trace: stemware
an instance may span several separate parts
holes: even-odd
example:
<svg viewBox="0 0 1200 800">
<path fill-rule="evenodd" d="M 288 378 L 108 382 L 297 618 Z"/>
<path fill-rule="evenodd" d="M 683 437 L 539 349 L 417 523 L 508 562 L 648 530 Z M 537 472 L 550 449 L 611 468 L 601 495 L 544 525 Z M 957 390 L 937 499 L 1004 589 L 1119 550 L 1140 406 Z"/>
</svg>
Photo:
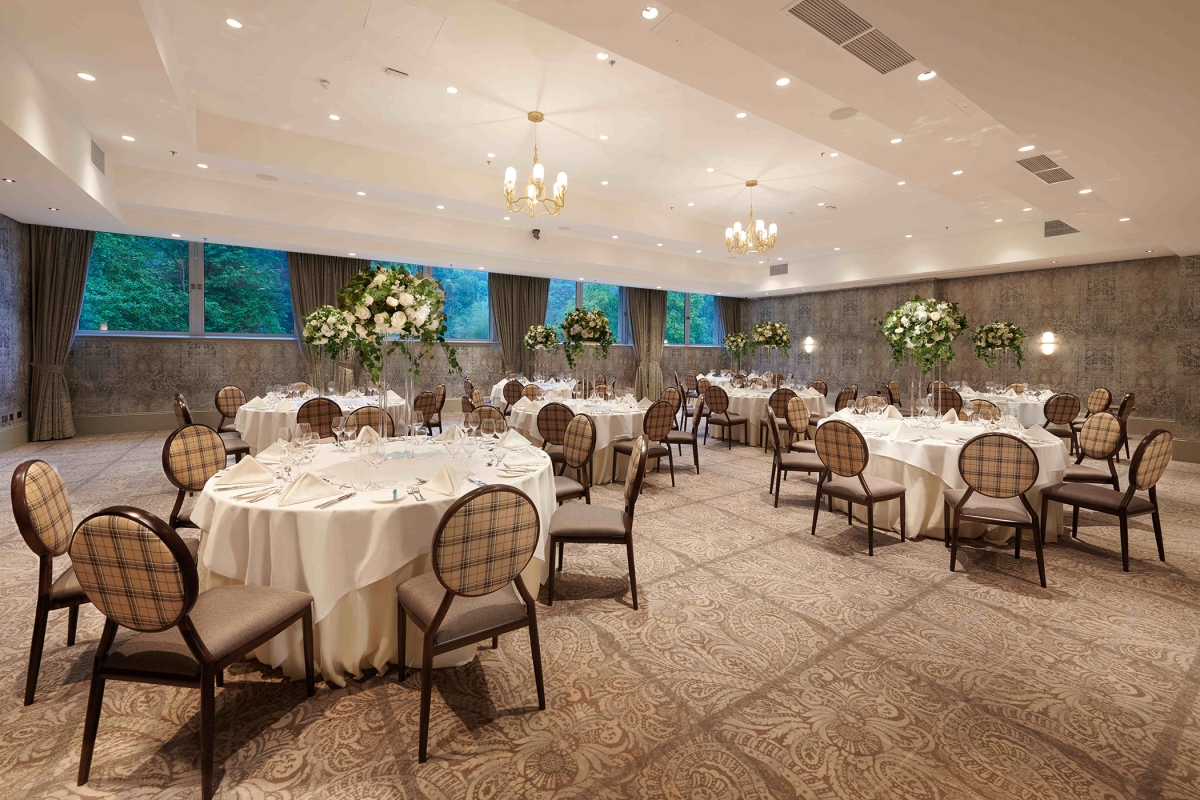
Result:
<svg viewBox="0 0 1200 800">
<path fill-rule="evenodd" d="M 464 438 L 461 443 L 468 462 L 480 446 L 480 442 L 478 438 L 472 434 L 465 437 Z"/>
<path fill-rule="evenodd" d="M 301 445 L 308 445 L 312 440 L 312 431 L 310 423 L 297 423 L 297 427 L 298 435 L 294 434 L 293 439 L 299 441 Z"/>
<path fill-rule="evenodd" d="M 491 419 L 483 419 L 480 423 L 480 434 L 484 441 L 484 446 L 491 450 L 490 445 L 495 433 L 495 420 Z"/>
<path fill-rule="evenodd" d="M 463 426 L 468 433 L 473 436 L 477 433 L 480 425 L 480 416 L 478 412 L 473 411 L 464 415 Z"/>
<path fill-rule="evenodd" d="M 341 416 L 333 416 L 331 424 L 331 429 L 334 435 L 335 443 L 335 448 L 342 449 L 342 443 L 341 438 L 343 431 L 344 418 Z"/>
<path fill-rule="evenodd" d="M 353 441 L 357 428 L 357 421 L 352 417 L 346 417 L 343 422 L 343 432 L 346 440 Z"/>
</svg>

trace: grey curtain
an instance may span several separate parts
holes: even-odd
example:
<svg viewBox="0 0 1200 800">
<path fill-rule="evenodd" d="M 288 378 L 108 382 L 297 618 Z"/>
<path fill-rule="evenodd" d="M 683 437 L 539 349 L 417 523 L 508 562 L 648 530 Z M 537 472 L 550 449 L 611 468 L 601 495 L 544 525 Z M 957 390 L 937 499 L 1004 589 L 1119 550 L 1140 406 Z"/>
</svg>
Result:
<svg viewBox="0 0 1200 800">
<path fill-rule="evenodd" d="M 658 399 L 664 389 L 664 381 L 661 367 L 667 311 L 667 295 L 666 291 L 630 288 L 626 292 L 636 369 L 634 380 L 634 391 L 637 396 Z"/>
<path fill-rule="evenodd" d="M 288 252 L 287 256 L 293 308 L 295 336 L 308 368 L 309 377 L 315 379 L 315 368 L 316 354 L 304 345 L 302 339 L 304 317 L 323 305 L 337 306 L 337 292 L 356 274 L 368 268 L 370 262 L 362 259 L 303 253 Z M 335 377 L 335 381 L 342 382 L 341 377 Z"/>
<path fill-rule="evenodd" d="M 526 362 L 532 358 L 524 344 L 524 336 L 530 326 L 544 324 L 546 316 L 550 279 L 489 272 L 488 287 L 492 314 L 501 348 L 505 371 L 515 371 L 528 372 Z"/>
<path fill-rule="evenodd" d="M 745 302 L 739 298 L 721 296 L 716 298 L 716 306 L 721 330 L 720 331 L 722 341 L 725 334 L 733 332 L 745 332 L 745 319 L 744 308 Z"/>
<path fill-rule="evenodd" d="M 69 438 L 75 435 L 68 385 L 64 374 L 66 361 L 77 329 L 85 288 L 88 264 L 95 236 L 95 232 L 34 225 L 30 229 L 32 382 L 30 401 L 30 440 L 35 441 Z"/>
</svg>

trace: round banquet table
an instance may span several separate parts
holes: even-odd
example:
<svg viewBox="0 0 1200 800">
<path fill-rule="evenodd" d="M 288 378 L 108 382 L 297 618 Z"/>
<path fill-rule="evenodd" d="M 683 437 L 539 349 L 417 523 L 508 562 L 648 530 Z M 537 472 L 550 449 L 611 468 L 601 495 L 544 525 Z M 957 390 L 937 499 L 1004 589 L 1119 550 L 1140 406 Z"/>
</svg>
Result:
<svg viewBox="0 0 1200 800">
<path fill-rule="evenodd" d="M 533 383 L 545 390 L 555 390 L 565 392 L 567 397 L 575 384 L 575 380 L 565 381 L 529 381 L 525 379 L 513 379 L 525 386 Z M 507 408 L 507 403 L 503 395 L 503 388 L 509 381 L 503 380 L 493 386 L 490 394 L 491 404 L 504 412 Z"/>
<path fill-rule="evenodd" d="M 744 436 L 740 426 L 733 431 L 736 441 L 747 442 L 753 446 L 761 446 L 761 424 L 765 417 L 768 400 L 773 390 L 745 389 L 728 389 L 730 403 L 729 408 L 731 413 L 746 417 L 748 421 Z M 824 396 L 814 390 L 806 390 L 796 393 L 804 402 L 810 413 L 822 418 L 828 413 Z"/>
<path fill-rule="evenodd" d="M 886 420 L 860 423 L 838 414 L 826 419 L 841 419 L 861 427 L 870 455 L 864 474 L 893 481 L 906 487 L 906 531 L 908 536 L 925 535 L 938 538 L 944 537 L 943 514 L 944 510 L 943 491 L 950 488 L 965 489 L 966 485 L 958 471 L 958 459 L 964 442 L 987 431 L 983 426 L 961 423 L 944 423 L 938 428 L 922 428 L 900 420 Z M 1060 482 L 1069 462 L 1067 447 L 1062 440 L 1036 426 L 1021 434 L 1031 446 L 1039 461 L 1039 474 L 1027 496 L 1034 510 L 1040 514 L 1041 490 L 1049 485 Z M 1004 544 L 1014 535 L 1015 529 L 1007 527 L 989 528 L 973 523 L 961 523 L 960 538 L 983 538 L 994 544 Z M 875 505 L 874 522 L 878 528 L 899 531 L 899 501 L 889 501 Z M 1062 505 L 1053 501 L 1048 508 L 1046 541 L 1055 541 L 1062 528 Z M 855 516 L 866 523 L 866 508 L 856 504 Z M 835 508 L 845 509 L 845 502 L 835 501 Z"/>
<path fill-rule="evenodd" d="M 273 407 L 260 409 L 248 408 L 244 403 L 236 412 L 235 427 L 243 441 L 250 445 L 252 456 L 275 442 L 279 428 L 295 426 L 299 406 L 305 401 L 288 401 L 294 406 L 289 410 L 277 410 Z M 377 398 L 365 398 L 329 397 L 347 414 L 359 408 L 370 405 L 377 405 Z"/>
<path fill-rule="evenodd" d="M 314 597 L 315 666 L 326 679 L 343 687 L 347 673 L 358 679 L 369 666 L 382 674 L 397 657 L 397 584 L 432 570 L 429 556 L 438 521 L 455 500 L 423 487 L 424 503 L 406 494 L 405 488 L 419 478 L 432 479 L 444 464 L 463 472 L 468 466 L 483 482 L 508 484 L 526 492 L 538 509 L 541 531 L 533 559 L 521 574 L 534 595 L 546 576 L 545 544 L 557 500 L 549 456 L 527 447 L 542 464 L 521 477 L 502 477 L 486 464 L 488 453 L 479 450 L 469 461 L 462 453 L 452 459 L 440 443 L 419 444 L 415 458 L 384 461 L 375 480 L 399 489 L 400 503 L 376 503 L 364 492 L 326 509 L 315 509 L 322 499 L 279 507 L 277 495 L 254 503 L 236 499 L 242 490 L 215 492 L 215 477 L 200 494 L 192 517 L 202 531 L 200 572 L 201 589 L 228 584 L 266 585 L 308 592 Z M 254 657 L 296 679 L 304 675 L 302 638 L 298 627 L 294 626 L 254 651 Z M 358 459 L 352 451 L 321 445 L 310 470 L 336 484 L 349 484 Z M 473 645 L 436 657 L 435 667 L 467 664 L 477 650 Z M 407 655 L 410 665 L 420 666 L 422 646 L 420 630 L 408 625 Z M 458 497 L 478 487 L 463 480 Z"/>
<path fill-rule="evenodd" d="M 986 400 L 996 405 L 1002 413 L 1016 417 L 1024 427 L 1043 426 L 1047 421 L 1043 411 L 1045 402 L 1054 392 L 1048 392 L 1040 396 L 1030 392 L 1017 395 L 977 393 L 968 390 L 961 393 L 965 402 L 976 398 Z"/>
<path fill-rule="evenodd" d="M 604 402 L 598 403 L 570 401 L 564 403 L 576 413 L 584 413 L 590 416 L 596 425 L 597 439 L 592 462 L 592 479 L 594 485 L 610 483 L 613 464 L 613 444 L 619 441 L 633 439 L 642 435 L 645 409 L 628 407 L 618 403 Z M 533 402 L 523 410 L 513 410 L 509 418 L 509 425 L 518 430 L 540 447 L 543 441 L 537 429 L 537 416 L 542 407 L 542 403 Z"/>
</svg>

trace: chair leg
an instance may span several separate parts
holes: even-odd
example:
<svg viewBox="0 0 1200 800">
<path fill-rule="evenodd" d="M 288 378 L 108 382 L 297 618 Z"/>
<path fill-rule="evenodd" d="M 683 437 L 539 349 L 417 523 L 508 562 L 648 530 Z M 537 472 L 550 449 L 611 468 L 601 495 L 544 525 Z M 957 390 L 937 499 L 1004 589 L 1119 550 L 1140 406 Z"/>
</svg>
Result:
<svg viewBox="0 0 1200 800">
<path fill-rule="evenodd" d="M 405 680 L 407 671 L 406 650 L 407 616 L 405 609 L 401 604 L 397 603 L 398 620 L 397 625 L 398 647 L 398 681 L 402 683 Z"/>
<path fill-rule="evenodd" d="M 431 700 L 433 648 L 434 644 L 432 631 L 427 631 L 424 638 L 421 680 L 421 698 L 419 732 L 419 763 L 424 763 L 427 759 L 427 745 Z"/>
<path fill-rule="evenodd" d="M 955 514 L 951 524 L 951 556 L 950 569 L 954 573 L 956 565 L 956 558 L 958 546 L 958 520 Z"/>
<path fill-rule="evenodd" d="M 900 503 L 900 519 L 901 541 L 906 542 L 906 507 L 905 496 L 901 495 L 899 499 Z"/>
<path fill-rule="evenodd" d="M 811 535 L 815 536 L 818 518 L 820 510 L 820 505 L 821 493 L 819 487 L 814 499 L 813 510 L 813 517 Z"/>
<path fill-rule="evenodd" d="M 32 639 L 27 670 L 27 676 L 24 702 L 26 706 L 33 704 L 40 670 L 40 664 L 44 647 L 44 642 L 48 619 L 49 607 L 49 597 L 39 596 L 35 612 L 35 621 L 32 634 Z"/>
<path fill-rule="evenodd" d="M 698 451 L 698 438 L 693 438 L 692 443 L 694 462 L 697 476 L 700 474 L 700 469 Z"/>
<path fill-rule="evenodd" d="M 873 556 L 873 536 L 874 532 L 873 517 L 874 503 L 868 501 L 867 506 L 868 538 L 869 556 Z"/>
<path fill-rule="evenodd" d="M 554 599 L 554 578 L 556 570 L 550 568 L 547 581 L 547 605 L 552 607 Z M 555 538 L 551 536 L 550 543 L 550 547 L 551 559 L 553 560 L 556 542 Z"/>
<path fill-rule="evenodd" d="M 626 537 L 627 551 L 627 559 L 629 571 L 631 592 L 634 610 L 638 610 L 638 604 L 636 584 L 635 568 L 633 544 L 631 535 L 627 533 Z"/>
<path fill-rule="evenodd" d="M 1078 527 L 1079 507 L 1075 505 L 1072 509 L 1072 528 L 1071 532 L 1072 538 L 1078 538 Z"/>
<path fill-rule="evenodd" d="M 853 524 L 853 503 L 847 500 L 847 514 L 848 524 Z"/>
<path fill-rule="evenodd" d="M 610 483 L 615 483 L 616 479 L 618 453 L 614 448 L 612 456 L 612 472 L 610 480 Z"/>
<path fill-rule="evenodd" d="M 563 540 L 559 540 L 558 545 L 558 562 L 557 569 L 560 573 L 563 568 L 564 553 L 565 543 Z"/>
<path fill-rule="evenodd" d="M 675 479 L 673 465 L 673 456 L 668 444 L 667 450 L 669 466 L 669 470 L 671 478 L 671 485 L 674 489 L 675 485 Z"/>
<path fill-rule="evenodd" d="M 538 697 L 539 709 L 544 710 L 546 706 L 540 646 L 536 617 L 531 614 L 529 621 L 529 633 L 535 681 Z"/>
<path fill-rule="evenodd" d="M 1043 551 L 1043 542 L 1039 536 L 1038 527 L 1035 521 L 1035 524 L 1031 531 L 1034 541 L 1035 550 L 1038 567 L 1040 583 L 1043 588 L 1046 588 L 1046 582 Z M 1020 531 L 1018 528 L 1018 536 Z"/>
<path fill-rule="evenodd" d="M 498 636 L 493 636 L 492 639 L 492 649 L 498 649 Z"/>
<path fill-rule="evenodd" d="M 94 668 L 92 677 L 84 728 L 79 771 L 77 778 L 77 785 L 85 785 L 88 780 L 101 711 L 105 686 L 105 680 L 99 672 L 98 668 Z"/>
<path fill-rule="evenodd" d="M 1043 495 L 1042 499 L 1040 525 L 1040 542 L 1044 547 L 1045 541 L 1049 498 Z"/>
<path fill-rule="evenodd" d="M 1019 560 L 1020 556 L 1021 538 L 1021 528 L 1017 527 L 1016 530 L 1016 535 L 1014 545 L 1014 558 Z"/>
<path fill-rule="evenodd" d="M 67 647 L 75 645 L 78 624 L 79 605 L 77 604 L 69 607 L 67 639 Z"/>
<path fill-rule="evenodd" d="M 774 490 L 774 507 L 778 508 L 781 486 L 781 482 L 784 471 L 780 466 L 776 472 Z"/>
<path fill-rule="evenodd" d="M 950 545 L 950 517 L 951 511 L 949 503 L 944 499 L 943 505 L 944 517 L 943 521 L 944 525 L 944 546 L 949 549 Z"/>
<path fill-rule="evenodd" d="M 217 669 L 215 672 L 215 682 L 217 687 L 224 687 L 224 678 L 223 669 Z"/>
<path fill-rule="evenodd" d="M 211 800 L 213 793 L 213 779 L 215 708 L 215 678 L 213 666 L 209 664 L 202 667 L 200 682 L 201 698 L 201 767 L 202 800 Z"/>
<path fill-rule="evenodd" d="M 307 696 L 311 697 L 315 695 L 314 637 L 312 611 L 310 606 L 305 612 L 302 618 L 302 631 L 304 651 Z"/>
<path fill-rule="evenodd" d="M 1157 547 L 1160 561 L 1165 562 L 1165 553 L 1159 513 L 1156 509 L 1152 514 L 1152 519 L 1156 540 Z"/>
<path fill-rule="evenodd" d="M 1122 568 L 1124 572 L 1129 572 L 1128 535 L 1128 517 L 1124 514 L 1119 514 L 1122 557 Z"/>
<path fill-rule="evenodd" d="M 768 486 L 769 491 L 772 491 L 775 483 L 776 472 L 778 468 L 776 459 L 772 459 L 771 470 Z"/>
</svg>

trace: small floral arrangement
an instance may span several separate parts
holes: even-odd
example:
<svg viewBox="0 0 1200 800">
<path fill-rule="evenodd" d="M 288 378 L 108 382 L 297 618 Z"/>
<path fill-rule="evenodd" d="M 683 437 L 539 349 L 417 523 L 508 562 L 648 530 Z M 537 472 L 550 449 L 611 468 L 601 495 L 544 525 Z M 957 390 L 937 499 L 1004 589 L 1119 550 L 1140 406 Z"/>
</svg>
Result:
<svg viewBox="0 0 1200 800">
<path fill-rule="evenodd" d="M 875 320 L 876 327 L 892 350 L 892 361 L 902 364 L 906 353 L 911 353 L 923 372 L 928 372 L 940 362 L 947 363 L 954 361 L 953 340 L 967 330 L 966 316 L 960 311 L 957 303 L 917 297 L 886 314 L 883 320 Z"/>
<path fill-rule="evenodd" d="M 525 346 L 532 351 L 539 350 L 554 351 L 559 346 L 558 332 L 554 327 L 543 325 L 533 325 L 528 330 L 524 338 Z"/>
<path fill-rule="evenodd" d="M 577 358 L 582 353 L 584 344 L 593 344 L 599 347 L 597 358 L 607 359 L 610 347 L 615 341 L 610 323 L 605 312 L 601 310 L 574 309 L 567 314 L 561 326 L 564 343 L 563 348 L 569 365 L 573 370 Z"/>
<path fill-rule="evenodd" d="M 753 350 L 753 345 L 748 335 L 741 332 L 731 332 L 726 334 L 723 343 L 723 347 L 728 355 L 738 362 Z"/>
<path fill-rule="evenodd" d="M 1027 337 L 1026 331 L 1011 323 L 997 321 L 977 327 L 973 333 L 974 351 L 976 357 L 983 361 L 989 368 L 996 366 L 998 354 L 1009 351 L 1014 354 L 1018 367 L 1023 363 L 1024 355 L 1022 345 Z"/>
<path fill-rule="evenodd" d="M 791 343 L 790 330 L 786 323 L 780 322 L 762 321 L 754 325 L 751 331 L 750 337 L 755 348 L 778 349 L 786 360 Z"/>
<path fill-rule="evenodd" d="M 311 347 L 323 347 L 336 357 L 355 346 L 356 334 L 354 328 L 355 317 L 332 306 L 320 306 L 304 318 L 302 335 L 304 343 Z"/>
</svg>

